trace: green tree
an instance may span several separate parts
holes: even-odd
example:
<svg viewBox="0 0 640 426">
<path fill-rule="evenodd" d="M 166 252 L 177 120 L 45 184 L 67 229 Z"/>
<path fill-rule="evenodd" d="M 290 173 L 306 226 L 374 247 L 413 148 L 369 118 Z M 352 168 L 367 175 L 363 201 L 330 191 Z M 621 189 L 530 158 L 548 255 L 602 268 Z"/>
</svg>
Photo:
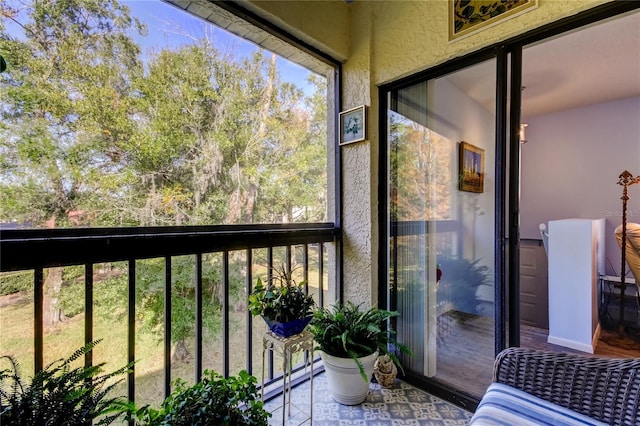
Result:
<svg viewBox="0 0 640 426">
<path fill-rule="evenodd" d="M 0 94 L 2 101 L 0 132 L 0 220 L 26 222 L 36 227 L 52 227 L 84 224 L 94 220 L 95 193 L 103 199 L 115 196 L 100 171 L 118 169 L 118 158 L 109 158 L 108 146 L 128 137 L 128 130 L 131 126 L 126 101 L 132 76 L 142 68 L 138 59 L 139 49 L 127 34 L 132 28 L 143 33 L 144 27 L 129 15 L 128 9 L 113 1 L 77 0 L 60 1 L 50 0 L 21 5 L 14 1 L 0 4 L 1 25 L 0 50 L 7 55 L 9 64 L 7 72 L 3 73 Z M 61 268 L 50 268 L 45 281 L 46 324 L 53 325 L 65 316 L 60 308 L 58 295 L 62 284 Z M 19 29 L 25 37 L 13 37 L 5 30 L 8 23 Z"/>
<path fill-rule="evenodd" d="M 25 9 L 10 6 L 16 2 L 3 3 L 0 10 L 3 20 L 20 29 L 25 37 L 11 37 L 3 25 L 0 37 L 0 50 L 6 53 L 9 63 L 8 71 L 3 73 L 1 89 L 2 109 L 0 160 L 0 180 L 3 210 L 1 219 L 31 223 L 34 227 L 43 227 L 48 220 L 50 227 L 83 224 L 97 220 L 88 214 L 97 193 L 104 199 L 117 196 L 101 172 L 117 169 L 121 160 L 110 153 L 112 148 L 130 137 L 132 122 L 128 101 L 131 80 L 142 68 L 138 58 L 139 48 L 127 34 L 133 29 L 143 33 L 144 28 L 138 21 L 130 17 L 128 9 L 114 1 L 98 1 L 86 0 L 60 1 L 51 0 L 29 3 Z M 85 215 L 72 214 L 83 210 Z"/>
<path fill-rule="evenodd" d="M 188 256 L 174 257 L 171 263 L 172 273 L 171 292 L 172 314 L 171 333 L 174 344 L 173 359 L 179 361 L 185 361 L 191 358 L 185 341 L 194 335 L 195 325 L 195 266 L 194 259 Z M 156 335 L 161 338 L 164 332 L 164 278 L 165 266 L 164 259 L 150 259 L 138 262 L 136 286 L 137 298 L 141 306 L 141 316 L 143 320 L 143 329 Z M 211 337 L 216 335 L 221 329 L 222 293 L 221 263 L 219 258 L 212 256 L 204 256 L 203 263 L 202 290 L 203 294 L 203 310 L 202 315 L 204 328 Z M 242 282 L 231 273 L 230 293 L 235 296 L 242 286 Z"/>
<path fill-rule="evenodd" d="M 151 144 L 135 140 L 135 162 L 132 166 L 139 176 L 145 176 L 137 187 L 139 222 L 146 225 L 179 225 L 192 224 L 291 221 L 293 207 L 309 205 L 316 215 L 326 209 L 315 207 L 325 203 L 326 195 L 318 184 L 325 175 L 326 137 L 321 133 L 327 124 L 312 124 L 314 118 L 302 107 L 303 95 L 300 89 L 279 81 L 274 55 L 268 56 L 259 51 L 247 59 L 237 61 L 222 57 L 206 38 L 195 44 L 172 51 L 165 50 L 150 59 L 148 74 L 137 82 L 139 110 L 143 116 L 139 121 L 151 131 L 147 134 L 140 132 L 137 137 L 152 137 L 155 142 Z M 185 273 L 184 264 L 174 266 L 172 337 L 175 343 L 174 357 L 186 360 L 189 356 L 185 341 L 193 335 L 194 286 L 192 273 Z M 163 324 L 163 272 L 156 268 L 154 272 L 143 274 L 148 278 L 139 283 L 147 311 L 146 322 L 149 329 L 161 332 Z M 221 302 L 215 298 L 207 305 L 209 317 L 220 319 Z M 231 276 L 230 291 L 236 293 L 243 283 L 239 273 Z M 312 101 L 322 106 L 321 82 L 317 79 L 318 93 Z M 325 107 L 316 119 L 325 120 Z M 219 285 L 219 279 L 211 278 L 211 285 Z M 181 102 L 166 102 L 167 96 Z M 238 268 L 232 258 L 232 269 Z"/>
<path fill-rule="evenodd" d="M 51 0 L 27 2 L 25 8 L 16 0 L 1 3 L 0 49 L 10 66 L 0 77 L 0 95 L 0 221 L 28 222 L 34 227 L 180 225 L 324 220 L 326 213 L 326 85 L 320 77 L 311 78 L 316 91 L 308 100 L 297 86 L 284 82 L 278 72 L 276 56 L 258 49 L 251 57 L 237 59 L 216 49 L 214 40 L 207 36 L 175 49 L 160 49 L 143 56 L 131 37 L 134 32 L 144 34 L 146 30 L 117 0 Z M 174 270 L 174 321 L 171 332 L 178 346 L 193 332 L 190 314 L 185 314 L 193 305 L 193 278 L 179 261 Z M 147 306 L 145 321 L 148 329 L 156 329 L 162 322 L 163 271 L 150 265 L 136 286 Z M 47 279 L 51 324 L 64 317 L 58 295 L 73 283 L 82 271 L 64 273 L 58 268 L 50 268 Z M 204 286 L 219 286 L 219 279 L 212 275 Z M 79 311 L 66 297 L 61 297 L 70 310 Z"/>
<path fill-rule="evenodd" d="M 258 177 L 260 191 L 256 214 L 267 222 L 305 222 L 326 220 L 326 85 L 318 76 L 312 76 L 309 81 L 314 88 L 312 96 L 307 99 L 303 99 L 303 93 L 297 88 L 289 84 L 284 84 L 279 87 L 279 96 L 273 100 L 273 109 L 278 108 L 269 120 L 270 127 L 262 141 L 263 152 Z"/>
<path fill-rule="evenodd" d="M 3 208 L 0 220 L 28 222 L 35 226 L 74 226 L 169 225 L 293 221 L 295 208 L 323 212 L 326 204 L 326 110 L 323 81 L 317 77 L 312 80 L 317 92 L 307 101 L 299 88 L 281 81 L 274 56 L 258 50 L 249 58 L 239 60 L 220 54 L 207 37 L 175 50 L 162 49 L 143 66 L 139 48 L 128 35 L 130 30 L 145 31 L 116 1 L 77 0 L 73 1 L 48 0 L 19 11 L 10 1 L 0 9 L 5 20 L 24 30 L 24 37 L 13 37 L 3 30 L 0 36 L 0 49 L 7 51 L 11 66 L 3 76 L 0 166 Z"/>
</svg>

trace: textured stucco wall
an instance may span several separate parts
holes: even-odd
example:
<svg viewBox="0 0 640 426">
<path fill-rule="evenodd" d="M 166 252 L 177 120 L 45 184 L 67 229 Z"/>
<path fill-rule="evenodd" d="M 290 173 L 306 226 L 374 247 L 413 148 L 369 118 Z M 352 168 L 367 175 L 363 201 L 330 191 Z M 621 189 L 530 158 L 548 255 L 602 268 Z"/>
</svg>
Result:
<svg viewBox="0 0 640 426">
<path fill-rule="evenodd" d="M 372 70 L 376 77 L 374 81 L 376 85 L 392 81 L 481 48 L 536 28 L 543 25 L 607 2 L 600 0 L 539 0 L 538 8 L 531 10 L 469 36 L 448 42 L 448 0 L 400 1 L 357 1 L 352 3 L 351 20 L 367 17 L 374 27 L 372 45 L 372 51 L 376 52 L 372 59 Z M 358 49 L 352 38 L 352 49 Z"/>
<path fill-rule="evenodd" d="M 345 76 L 349 76 L 349 82 L 343 85 L 343 110 L 363 104 L 368 105 L 368 140 L 341 147 L 342 153 L 342 185 L 343 203 L 342 216 L 344 264 L 343 268 L 344 298 L 358 304 L 375 305 L 377 301 L 377 246 L 378 242 L 377 221 L 377 170 L 378 150 L 370 141 L 377 140 L 377 94 L 372 83 L 371 62 L 373 55 L 371 42 L 373 27 L 372 22 L 365 16 L 357 16 L 351 22 L 352 49 L 349 60 L 345 64 L 343 70 Z"/>
</svg>

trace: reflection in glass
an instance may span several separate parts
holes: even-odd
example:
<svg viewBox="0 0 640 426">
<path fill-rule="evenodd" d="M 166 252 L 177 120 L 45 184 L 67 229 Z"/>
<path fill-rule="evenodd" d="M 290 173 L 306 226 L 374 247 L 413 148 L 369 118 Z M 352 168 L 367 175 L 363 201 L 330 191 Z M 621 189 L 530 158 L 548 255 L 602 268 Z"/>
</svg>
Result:
<svg viewBox="0 0 640 426">
<path fill-rule="evenodd" d="M 491 368 L 494 357 L 493 278 L 494 256 L 494 129 L 495 115 L 493 104 L 484 105 L 473 99 L 465 91 L 463 73 L 473 71 L 464 70 L 458 73 L 391 92 L 389 96 L 388 127 L 388 154 L 389 188 L 388 196 L 389 262 L 389 286 L 401 315 L 396 324 L 399 339 L 413 350 L 414 356 L 403 360 L 406 369 L 412 374 L 423 376 L 479 397 L 491 381 Z M 483 150 L 485 165 L 483 192 L 459 192 L 459 145 L 463 140 Z"/>
</svg>

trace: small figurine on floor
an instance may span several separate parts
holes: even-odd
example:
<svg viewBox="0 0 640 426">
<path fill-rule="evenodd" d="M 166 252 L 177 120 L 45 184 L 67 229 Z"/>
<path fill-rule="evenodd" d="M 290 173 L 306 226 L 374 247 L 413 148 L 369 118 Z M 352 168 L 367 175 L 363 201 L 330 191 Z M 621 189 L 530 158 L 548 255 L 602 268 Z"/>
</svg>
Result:
<svg viewBox="0 0 640 426">
<path fill-rule="evenodd" d="M 393 387 L 397 373 L 397 368 L 395 364 L 389 356 L 386 354 L 378 357 L 374 364 L 374 375 L 378 383 L 385 388 L 389 388 Z"/>
</svg>

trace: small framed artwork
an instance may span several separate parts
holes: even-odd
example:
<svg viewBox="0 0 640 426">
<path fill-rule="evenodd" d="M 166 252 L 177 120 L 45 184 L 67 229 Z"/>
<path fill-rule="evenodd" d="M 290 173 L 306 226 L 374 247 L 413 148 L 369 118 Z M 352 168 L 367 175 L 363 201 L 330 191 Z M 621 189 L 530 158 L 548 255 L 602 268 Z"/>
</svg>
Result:
<svg viewBox="0 0 640 426">
<path fill-rule="evenodd" d="M 459 146 L 459 190 L 463 191 L 479 193 L 483 193 L 484 175 L 484 160 L 485 150 L 463 141 Z"/>
<path fill-rule="evenodd" d="M 449 0 L 448 8 L 449 10 L 449 40 L 451 41 L 474 33 L 482 29 L 487 28 L 505 20 L 533 9 L 538 6 L 538 0 Z"/>
<path fill-rule="evenodd" d="M 340 137 L 339 144 L 342 145 L 362 141 L 367 139 L 366 106 L 362 105 L 339 113 L 339 119 Z"/>
</svg>

